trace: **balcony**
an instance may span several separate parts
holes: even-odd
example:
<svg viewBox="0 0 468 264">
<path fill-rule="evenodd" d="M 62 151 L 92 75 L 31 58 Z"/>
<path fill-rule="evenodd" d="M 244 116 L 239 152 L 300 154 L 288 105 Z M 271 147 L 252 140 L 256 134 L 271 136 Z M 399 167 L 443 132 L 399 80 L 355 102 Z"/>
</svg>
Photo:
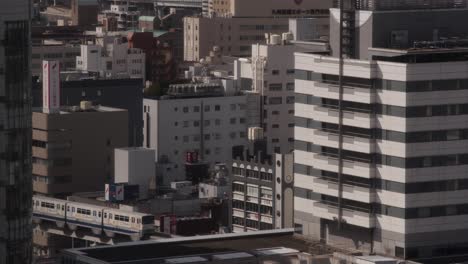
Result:
<svg viewBox="0 0 468 264">
<path fill-rule="evenodd" d="M 357 176 L 365 178 L 374 178 L 375 174 L 375 169 L 371 164 L 364 161 L 361 162 L 359 161 L 343 160 L 343 173 L 346 174 Z M 338 159 L 335 157 L 327 156 L 320 154 L 315 153 L 311 153 L 313 156 L 314 162 L 314 166 L 316 169 L 329 171 L 338 172 Z"/>
<path fill-rule="evenodd" d="M 301 140 L 305 140 L 307 139 L 302 139 L 300 135 L 308 135 L 308 140 L 311 140 L 314 144 L 324 146 L 338 148 L 339 136 L 337 131 L 328 130 L 309 129 L 297 127 L 296 132 L 297 138 Z M 372 153 L 375 147 L 375 143 L 372 142 L 370 138 L 366 138 L 367 135 L 351 134 L 347 133 L 347 134 L 343 136 L 343 149 L 370 154 Z M 311 132 L 308 133 L 303 133 L 307 130 Z"/>
<path fill-rule="evenodd" d="M 237 193 L 233 193 L 233 199 L 236 200 L 243 201 L 245 200 L 245 196 L 242 194 Z"/>
<path fill-rule="evenodd" d="M 376 99 L 375 93 L 373 91 L 370 87 L 360 87 L 357 83 L 356 86 L 344 86 L 343 93 L 343 100 L 363 103 L 370 104 L 375 103 Z M 314 96 L 318 97 L 335 99 L 339 100 L 339 87 L 338 83 L 324 83 L 314 82 L 313 92 Z"/>
<path fill-rule="evenodd" d="M 343 198 L 356 201 L 367 203 L 372 203 L 375 199 L 375 194 L 371 193 L 369 186 L 363 186 L 355 185 L 350 185 L 345 183 L 343 186 Z M 312 186 L 314 192 L 331 196 L 338 196 L 338 182 L 328 180 L 324 178 L 315 178 L 314 176 Z"/>
<path fill-rule="evenodd" d="M 367 228 L 375 228 L 376 224 L 375 216 L 369 212 L 365 212 L 351 209 L 352 208 L 343 209 L 343 221 L 348 224 L 362 227 Z M 315 216 L 325 219 L 336 221 L 338 220 L 338 206 L 321 202 L 315 202 L 313 207 L 313 212 Z"/>
<path fill-rule="evenodd" d="M 345 125 L 366 128 L 371 128 L 375 127 L 375 118 L 373 118 L 371 113 L 360 112 L 356 111 L 344 111 L 343 116 L 343 125 Z M 339 124 L 339 113 L 338 109 L 328 107 L 320 106 L 313 106 L 312 108 L 314 119 L 318 121 Z"/>
<path fill-rule="evenodd" d="M 245 216 L 245 214 L 243 210 L 239 209 L 233 208 L 233 216 L 239 217 L 240 218 L 244 218 Z"/>
</svg>

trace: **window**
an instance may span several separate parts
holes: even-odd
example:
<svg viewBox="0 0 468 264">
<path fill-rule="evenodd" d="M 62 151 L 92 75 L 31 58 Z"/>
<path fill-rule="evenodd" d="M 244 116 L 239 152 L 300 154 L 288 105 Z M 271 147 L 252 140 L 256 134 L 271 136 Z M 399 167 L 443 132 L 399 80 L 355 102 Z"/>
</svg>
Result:
<svg viewBox="0 0 468 264">
<path fill-rule="evenodd" d="M 240 118 L 239 122 L 241 123 L 239 124 L 245 124 L 246 123 L 246 119 L 244 118 Z"/>
<path fill-rule="evenodd" d="M 291 75 L 295 74 L 295 70 L 293 69 L 287 69 L 286 73 L 288 74 L 286 75 Z"/>
<path fill-rule="evenodd" d="M 204 107 L 204 111 L 207 112 L 211 111 L 210 110 L 210 105 L 205 105 Z"/>
<path fill-rule="evenodd" d="M 236 118 L 231 118 L 230 120 L 230 124 L 236 124 Z"/>
<path fill-rule="evenodd" d="M 215 125 L 218 126 L 222 125 L 221 124 L 221 120 L 220 119 L 216 119 L 215 121 Z"/>
<path fill-rule="evenodd" d="M 205 127 L 210 126 L 210 120 L 204 120 L 204 126 L 207 126 Z"/>
<path fill-rule="evenodd" d="M 287 83 L 286 86 L 286 90 L 290 91 L 294 90 L 295 86 L 295 84 L 293 83 Z"/>
<path fill-rule="evenodd" d="M 268 101 L 268 105 L 269 104 L 271 105 L 282 104 L 282 97 L 270 97 Z"/>
<path fill-rule="evenodd" d="M 272 75 L 279 75 L 280 71 L 278 70 L 272 70 Z"/>
<path fill-rule="evenodd" d="M 279 124 L 272 124 L 272 128 L 279 128 Z"/>
<path fill-rule="evenodd" d="M 286 103 L 289 104 L 293 104 L 295 101 L 295 97 L 293 96 L 287 96 L 286 99 Z"/>
<path fill-rule="evenodd" d="M 210 134 L 205 134 L 204 136 L 204 140 L 210 140 L 211 137 Z"/>
<path fill-rule="evenodd" d="M 189 121 L 184 121 L 183 123 L 183 127 L 189 127 Z"/>
<path fill-rule="evenodd" d="M 189 136 L 183 136 L 183 142 L 185 143 L 189 142 Z"/>
<path fill-rule="evenodd" d="M 240 138 L 245 138 L 246 137 L 246 133 L 244 132 L 240 132 L 239 135 Z"/>
<path fill-rule="evenodd" d="M 215 111 L 220 111 L 221 110 L 221 106 L 219 105 L 215 105 Z"/>
<path fill-rule="evenodd" d="M 233 111 L 237 110 L 236 109 L 236 104 L 231 104 L 230 106 L 230 110 Z"/>
<path fill-rule="evenodd" d="M 199 127 L 200 126 L 200 122 L 198 121 L 194 121 L 193 124 L 194 127 Z"/>
<path fill-rule="evenodd" d="M 269 90 L 272 91 L 281 91 L 282 89 L 282 84 L 280 83 L 273 83 L 269 84 Z"/>
<path fill-rule="evenodd" d="M 194 112 L 199 112 L 200 111 L 200 107 L 198 106 L 194 106 L 193 109 Z"/>
<path fill-rule="evenodd" d="M 187 107 L 183 107 L 183 111 L 184 113 L 188 113 L 189 112 L 189 108 Z"/>
</svg>

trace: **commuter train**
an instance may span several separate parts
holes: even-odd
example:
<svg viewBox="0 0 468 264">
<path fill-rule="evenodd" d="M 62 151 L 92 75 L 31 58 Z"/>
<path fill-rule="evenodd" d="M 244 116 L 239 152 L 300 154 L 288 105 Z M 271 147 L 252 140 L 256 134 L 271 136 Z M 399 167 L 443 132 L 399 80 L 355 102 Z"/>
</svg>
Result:
<svg viewBox="0 0 468 264">
<path fill-rule="evenodd" d="M 130 236 L 133 240 L 137 240 L 154 230 L 154 216 L 152 215 L 134 212 L 128 212 L 116 209 L 76 202 L 40 196 L 33 196 L 33 214 L 36 222 L 40 222 L 42 218 L 56 222 L 57 226 L 62 228 L 66 225 L 72 230 L 76 230 L 77 226 L 90 228 L 94 234 L 99 235 L 103 232 L 109 237 L 113 237 L 116 233 Z"/>
</svg>

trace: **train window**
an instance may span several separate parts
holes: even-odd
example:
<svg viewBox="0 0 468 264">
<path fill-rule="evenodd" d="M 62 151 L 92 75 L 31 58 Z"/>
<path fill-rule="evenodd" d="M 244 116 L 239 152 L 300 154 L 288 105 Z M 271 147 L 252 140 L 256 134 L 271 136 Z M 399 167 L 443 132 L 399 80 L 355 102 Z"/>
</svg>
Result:
<svg viewBox="0 0 468 264">
<path fill-rule="evenodd" d="M 65 210 L 65 206 L 63 204 L 61 207 L 62 212 L 63 211 Z"/>
<path fill-rule="evenodd" d="M 67 210 L 69 213 L 70 210 L 70 206 L 67 206 Z"/>
<path fill-rule="evenodd" d="M 93 216 L 96 216 L 96 211 L 93 211 Z"/>
<path fill-rule="evenodd" d="M 137 223 L 140 224 L 141 222 L 141 220 L 139 219 L 137 219 Z"/>
<path fill-rule="evenodd" d="M 57 204 L 56 207 L 59 211 L 60 209 L 60 204 Z"/>
<path fill-rule="evenodd" d="M 135 223 L 135 218 L 134 217 L 130 218 L 132 219 L 132 223 Z"/>
<path fill-rule="evenodd" d="M 107 213 L 104 213 L 104 218 L 107 218 Z"/>
<path fill-rule="evenodd" d="M 109 213 L 109 219 L 112 219 L 112 215 L 113 214 Z"/>
<path fill-rule="evenodd" d="M 100 219 L 102 215 L 101 212 L 98 212 L 98 216 Z"/>
<path fill-rule="evenodd" d="M 73 206 L 72 208 L 72 212 L 75 212 L 75 208 Z"/>
</svg>

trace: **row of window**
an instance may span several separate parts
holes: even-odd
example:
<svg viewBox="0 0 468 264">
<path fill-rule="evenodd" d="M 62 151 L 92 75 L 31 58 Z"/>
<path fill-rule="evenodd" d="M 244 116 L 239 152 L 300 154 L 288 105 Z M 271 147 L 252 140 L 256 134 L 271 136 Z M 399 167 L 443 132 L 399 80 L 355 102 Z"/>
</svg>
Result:
<svg viewBox="0 0 468 264">
<path fill-rule="evenodd" d="M 397 142 L 406 143 L 436 142 L 458 140 L 468 140 L 468 129 L 437 130 L 431 131 L 409 132 L 403 132 L 387 130 L 376 128 L 369 129 L 349 126 L 343 125 L 343 135 L 352 136 L 372 139 L 393 141 Z M 316 121 L 312 119 L 300 117 L 295 117 L 295 126 L 300 127 L 318 129 L 328 132 L 338 134 L 338 124 L 322 122 Z"/>
<path fill-rule="evenodd" d="M 273 174 L 271 173 L 258 171 L 254 170 L 246 169 L 244 168 L 232 167 L 232 173 L 237 176 L 241 176 L 249 178 L 258 179 L 265 181 L 269 181 L 269 182 L 273 181 Z"/>
<path fill-rule="evenodd" d="M 407 194 L 425 193 L 434 192 L 444 192 L 453 191 L 468 190 L 468 179 L 460 179 L 446 180 L 422 182 L 404 183 L 380 179 L 370 179 L 344 174 L 342 175 L 343 183 L 347 185 L 364 187 L 367 188 L 373 188 L 379 190 L 384 190 L 398 193 Z M 294 169 L 295 173 L 316 177 L 332 182 L 338 182 L 338 173 L 329 171 L 315 169 L 310 166 L 299 164 L 294 164 Z"/>
<path fill-rule="evenodd" d="M 463 90 L 468 89 L 468 79 L 457 79 L 439 80 L 417 81 L 398 81 L 378 79 L 369 79 L 345 76 L 343 81 L 344 81 L 345 86 L 350 86 L 362 88 L 370 88 L 382 90 L 388 90 L 411 93 L 412 92 L 448 91 L 453 90 Z M 317 73 L 310 71 L 300 70 L 296 70 L 295 78 L 301 80 L 306 80 L 338 85 L 339 80 L 339 76 L 335 75 Z"/>
<path fill-rule="evenodd" d="M 346 150 L 342 150 L 344 160 L 375 164 L 410 169 L 417 168 L 438 167 L 453 166 L 468 165 L 468 153 L 444 155 L 416 157 L 405 158 L 379 154 L 377 153 L 370 154 Z M 309 142 L 295 140 L 295 149 L 298 150 L 316 153 L 326 156 L 336 158 L 338 157 L 338 149 L 334 148 L 315 145 Z"/>
<path fill-rule="evenodd" d="M 283 89 L 283 84 L 281 83 L 271 83 L 267 85 L 269 86 L 268 87 L 269 91 L 282 91 Z M 293 91 L 295 86 L 294 83 L 287 83 L 286 86 L 286 90 L 289 91 Z"/>
<path fill-rule="evenodd" d="M 203 108 L 204 108 L 204 112 L 209 112 L 213 110 L 213 111 L 217 112 L 221 111 L 225 111 L 227 109 L 223 109 L 223 105 L 204 105 Z M 182 113 L 187 113 L 191 112 L 198 113 L 200 112 L 201 108 L 200 106 L 195 106 L 191 107 L 187 106 L 182 107 Z M 228 108 L 232 111 L 241 110 L 245 110 L 247 105 L 243 104 L 230 104 Z M 180 109 L 178 107 L 174 107 L 174 111 L 176 112 Z M 148 111 L 145 110 L 145 112 L 149 112 L 149 105 L 148 107 Z"/>
<path fill-rule="evenodd" d="M 433 105 L 403 107 L 390 105 L 376 104 L 369 104 L 347 101 L 343 101 L 342 106 L 344 111 L 358 112 L 381 115 L 385 115 L 409 118 L 443 116 L 464 115 L 468 115 L 468 104 Z M 296 93 L 296 102 L 304 104 L 316 105 L 327 108 L 338 109 L 339 105 L 339 100 L 325 98 L 321 98 L 310 95 Z"/>
<path fill-rule="evenodd" d="M 402 208 L 375 203 L 370 204 L 346 199 L 342 199 L 342 206 L 346 209 L 359 211 L 374 214 L 384 215 L 404 219 L 411 219 L 426 218 L 450 216 L 461 215 L 468 215 L 468 204 L 456 204 L 452 205 L 436 206 L 412 208 Z M 338 197 L 316 193 L 310 190 L 297 187 L 295 187 L 295 196 L 306 199 L 313 200 L 336 207 L 338 206 Z"/>
</svg>

